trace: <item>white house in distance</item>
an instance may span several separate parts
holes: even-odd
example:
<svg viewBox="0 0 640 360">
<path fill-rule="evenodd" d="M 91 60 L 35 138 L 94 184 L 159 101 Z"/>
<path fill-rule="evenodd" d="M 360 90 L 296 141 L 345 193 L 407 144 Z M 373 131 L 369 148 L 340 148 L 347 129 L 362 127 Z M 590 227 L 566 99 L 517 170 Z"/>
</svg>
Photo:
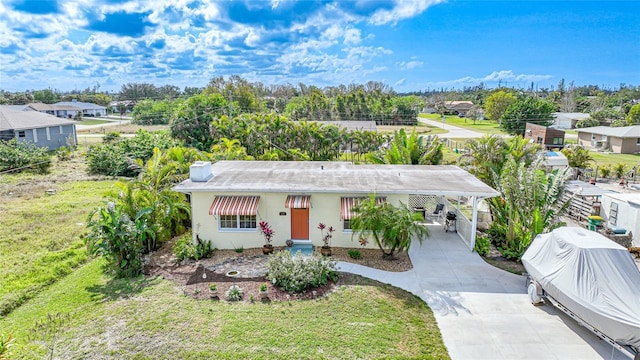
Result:
<svg viewBox="0 0 640 360">
<path fill-rule="evenodd" d="M 338 247 L 359 247 L 357 239 L 353 239 L 350 225 L 351 209 L 360 199 L 374 195 L 380 200 L 397 206 L 401 202 L 415 208 L 423 208 L 428 215 L 433 212 L 437 204 L 443 202 L 445 196 L 469 196 L 473 203 L 473 214 L 467 240 L 472 250 L 475 242 L 475 232 L 478 203 L 481 199 L 497 196 L 498 192 L 482 182 L 469 173 L 455 166 L 385 165 L 356 165 L 346 162 L 254 161 L 220 161 L 212 165 L 208 162 L 195 162 L 190 169 L 190 178 L 177 185 L 173 190 L 190 195 L 193 236 L 211 242 L 212 246 L 219 249 L 254 248 L 264 245 L 263 238 L 256 228 L 259 221 L 267 221 L 275 231 L 274 246 L 283 246 L 288 239 L 297 240 L 317 246 L 322 246 L 321 234 L 317 227 L 320 222 L 335 228 L 331 245 Z"/>
<path fill-rule="evenodd" d="M 74 100 L 69 102 L 60 102 L 53 104 L 60 107 L 66 106 L 70 106 L 81 109 L 82 114 L 85 116 L 104 116 L 107 114 L 106 107 L 97 104 L 77 101 L 78 100 Z"/>
</svg>

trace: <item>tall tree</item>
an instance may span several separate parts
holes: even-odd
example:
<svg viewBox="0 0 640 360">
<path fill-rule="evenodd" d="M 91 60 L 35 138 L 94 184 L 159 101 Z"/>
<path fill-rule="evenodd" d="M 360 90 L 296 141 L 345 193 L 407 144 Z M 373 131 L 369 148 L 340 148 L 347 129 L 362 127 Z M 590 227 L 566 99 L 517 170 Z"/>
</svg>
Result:
<svg viewBox="0 0 640 360">
<path fill-rule="evenodd" d="M 500 91 L 495 92 L 487 97 L 485 103 L 486 116 L 490 119 L 495 121 L 499 121 L 509 106 L 518 99 L 512 94 L 503 90 L 498 90 Z"/>
<path fill-rule="evenodd" d="M 554 119 L 553 112 L 556 110 L 553 104 L 544 100 L 539 100 L 529 97 L 524 100 L 518 100 L 510 105 L 506 110 L 501 117 L 501 128 L 512 134 L 524 135 L 527 121 L 542 126 L 548 126 L 553 124 Z"/>
</svg>

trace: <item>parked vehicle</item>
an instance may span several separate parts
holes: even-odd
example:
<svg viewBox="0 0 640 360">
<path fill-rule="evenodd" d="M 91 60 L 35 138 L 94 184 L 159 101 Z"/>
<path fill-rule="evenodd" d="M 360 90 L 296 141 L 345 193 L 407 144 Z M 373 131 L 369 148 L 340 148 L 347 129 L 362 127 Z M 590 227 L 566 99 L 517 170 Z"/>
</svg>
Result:
<svg viewBox="0 0 640 360">
<path fill-rule="evenodd" d="M 533 304 L 548 302 L 564 312 L 632 359 L 640 360 L 640 271 L 628 250 L 596 232 L 576 227 L 563 227 L 536 237 L 522 257 L 522 262 L 529 275 L 528 294 Z"/>
</svg>

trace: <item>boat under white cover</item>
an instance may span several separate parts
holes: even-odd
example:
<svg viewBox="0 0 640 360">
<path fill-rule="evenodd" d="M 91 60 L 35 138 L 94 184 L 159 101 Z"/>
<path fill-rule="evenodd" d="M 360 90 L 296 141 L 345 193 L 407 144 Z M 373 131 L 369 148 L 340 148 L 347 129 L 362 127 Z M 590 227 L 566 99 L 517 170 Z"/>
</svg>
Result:
<svg viewBox="0 0 640 360">
<path fill-rule="evenodd" d="M 539 283 L 545 293 L 577 315 L 585 322 L 622 345 L 634 347 L 637 353 L 640 348 L 640 271 L 628 250 L 598 233 L 577 227 L 562 227 L 536 237 L 522 257 L 522 262 L 532 279 Z"/>
</svg>

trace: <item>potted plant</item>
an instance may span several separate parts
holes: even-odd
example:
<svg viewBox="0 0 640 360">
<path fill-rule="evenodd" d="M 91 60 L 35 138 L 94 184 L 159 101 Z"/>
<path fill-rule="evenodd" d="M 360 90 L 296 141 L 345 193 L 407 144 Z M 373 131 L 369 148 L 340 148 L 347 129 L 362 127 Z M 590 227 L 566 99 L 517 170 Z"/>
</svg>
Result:
<svg viewBox="0 0 640 360">
<path fill-rule="evenodd" d="M 331 256 L 332 251 L 331 250 L 330 242 L 332 237 L 335 230 L 332 226 L 326 227 L 325 223 L 319 223 L 318 228 L 321 232 L 322 237 L 323 245 L 321 248 L 321 254 L 324 256 Z"/>
<path fill-rule="evenodd" d="M 259 293 L 262 300 L 264 300 L 268 298 L 268 285 L 265 283 L 264 283 L 260 285 L 259 289 Z"/>
<path fill-rule="evenodd" d="M 218 289 L 217 284 L 213 283 L 212 282 L 209 286 L 210 292 L 210 297 L 213 298 L 217 298 L 218 296 Z"/>
<path fill-rule="evenodd" d="M 262 250 L 264 255 L 270 254 L 274 251 L 273 246 L 271 242 L 275 233 L 269 224 L 265 221 L 261 221 L 259 224 L 259 230 L 260 232 L 263 236 L 265 240 L 265 246 L 264 244 Z"/>
<path fill-rule="evenodd" d="M 285 241 L 287 247 L 293 247 L 294 243 L 293 240 L 289 239 L 287 241 L 286 239 L 286 243 Z"/>
</svg>

